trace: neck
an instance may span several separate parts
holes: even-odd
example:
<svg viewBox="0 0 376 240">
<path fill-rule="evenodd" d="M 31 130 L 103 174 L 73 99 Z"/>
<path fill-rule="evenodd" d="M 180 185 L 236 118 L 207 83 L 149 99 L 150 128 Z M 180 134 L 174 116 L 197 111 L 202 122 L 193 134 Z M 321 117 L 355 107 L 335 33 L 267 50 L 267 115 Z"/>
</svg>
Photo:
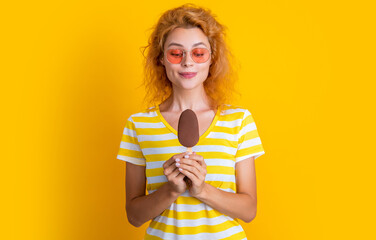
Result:
<svg viewBox="0 0 376 240">
<path fill-rule="evenodd" d="M 203 85 L 199 88 L 186 90 L 186 89 L 180 90 L 182 89 L 177 89 L 173 88 L 172 94 L 161 104 L 163 111 L 176 112 L 181 112 L 187 109 L 190 109 L 196 112 L 204 111 L 212 108 L 210 98 L 206 93 Z"/>
</svg>

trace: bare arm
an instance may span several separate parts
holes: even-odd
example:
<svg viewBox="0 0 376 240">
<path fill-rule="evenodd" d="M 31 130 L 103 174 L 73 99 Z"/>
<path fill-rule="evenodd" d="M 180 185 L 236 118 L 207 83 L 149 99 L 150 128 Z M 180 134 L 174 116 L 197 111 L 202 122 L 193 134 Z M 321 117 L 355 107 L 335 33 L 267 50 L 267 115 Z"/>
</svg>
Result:
<svg viewBox="0 0 376 240">
<path fill-rule="evenodd" d="M 184 175 L 179 173 L 178 169 L 174 166 L 175 159 L 183 156 L 184 153 L 175 155 L 163 164 L 164 172 L 168 180 L 168 182 L 152 193 L 148 195 L 145 195 L 146 185 L 145 166 L 141 166 L 126 162 L 126 209 L 128 220 L 134 227 L 139 227 L 146 222 L 158 216 L 174 202 L 178 198 L 181 193 L 185 192 L 186 186 L 183 179 Z"/>
<path fill-rule="evenodd" d="M 250 157 L 252 158 L 245 159 L 238 163 L 236 163 L 236 177 L 237 193 L 226 192 L 216 188 L 209 184 L 205 183 L 203 190 L 196 198 L 207 204 L 213 208 L 233 218 L 238 218 L 246 222 L 251 222 L 255 218 L 256 214 L 257 205 L 256 186 L 256 179 L 254 161 L 254 157 Z"/>
<path fill-rule="evenodd" d="M 166 183 L 157 190 L 151 194 L 145 196 L 146 185 L 145 166 L 141 166 L 126 162 L 126 209 L 128 220 L 130 223 L 136 227 L 139 227 L 146 222 L 154 218 L 160 214 L 174 202 L 179 195 L 173 193 Z"/>
</svg>

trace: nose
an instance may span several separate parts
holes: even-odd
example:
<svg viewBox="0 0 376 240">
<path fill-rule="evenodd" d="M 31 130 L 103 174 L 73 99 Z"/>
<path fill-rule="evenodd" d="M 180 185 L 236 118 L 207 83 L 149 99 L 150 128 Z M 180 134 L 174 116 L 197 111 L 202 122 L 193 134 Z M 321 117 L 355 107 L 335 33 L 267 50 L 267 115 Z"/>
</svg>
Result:
<svg viewBox="0 0 376 240">
<path fill-rule="evenodd" d="M 182 62 L 181 62 L 183 66 L 192 66 L 194 63 L 193 58 L 192 60 L 190 52 L 186 52 L 185 56 L 183 57 Z"/>
</svg>

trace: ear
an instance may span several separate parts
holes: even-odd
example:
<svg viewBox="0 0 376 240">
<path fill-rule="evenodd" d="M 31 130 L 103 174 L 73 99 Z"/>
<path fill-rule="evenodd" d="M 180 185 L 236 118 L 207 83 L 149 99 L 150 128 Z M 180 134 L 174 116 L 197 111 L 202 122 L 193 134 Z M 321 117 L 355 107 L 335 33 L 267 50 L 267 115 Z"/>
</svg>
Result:
<svg viewBox="0 0 376 240">
<path fill-rule="evenodd" d="M 161 64 L 164 65 L 164 59 L 163 56 L 160 60 Z"/>
</svg>

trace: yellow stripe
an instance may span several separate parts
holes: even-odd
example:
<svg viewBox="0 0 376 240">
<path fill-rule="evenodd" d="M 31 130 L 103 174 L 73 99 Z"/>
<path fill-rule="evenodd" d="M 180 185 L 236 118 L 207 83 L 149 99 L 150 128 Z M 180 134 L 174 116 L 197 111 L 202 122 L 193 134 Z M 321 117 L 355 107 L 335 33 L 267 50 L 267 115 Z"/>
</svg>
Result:
<svg viewBox="0 0 376 240">
<path fill-rule="evenodd" d="M 195 152 L 199 155 L 203 156 L 204 159 L 208 158 L 212 159 L 212 158 L 216 159 L 216 158 L 220 159 L 224 159 L 233 160 L 234 158 L 235 157 L 231 154 L 223 152 Z"/>
<path fill-rule="evenodd" d="M 134 123 L 129 120 L 128 119 L 125 125 L 125 128 L 127 128 L 131 130 L 134 130 L 135 128 Z"/>
<path fill-rule="evenodd" d="M 238 144 L 238 142 L 236 141 L 232 141 L 225 139 L 207 138 L 203 139 L 199 143 L 199 145 L 217 145 L 221 146 L 232 147 L 237 148 Z"/>
<path fill-rule="evenodd" d="M 251 115 L 249 115 L 244 119 L 242 124 L 244 125 L 242 126 L 245 126 L 250 123 L 253 123 L 254 121 L 253 116 Z"/>
<path fill-rule="evenodd" d="M 143 153 L 138 151 L 126 149 L 120 148 L 118 154 L 119 155 L 131 157 L 138 158 L 144 158 L 143 154 L 141 154 Z"/>
<path fill-rule="evenodd" d="M 203 210 L 195 212 L 179 211 L 172 210 L 168 209 L 167 209 L 160 215 L 162 216 L 170 218 L 172 218 L 180 220 L 194 220 L 202 218 L 214 218 L 222 215 L 223 214 L 214 209 L 212 210 Z"/>
<path fill-rule="evenodd" d="M 138 144 L 137 138 L 133 137 L 123 134 L 122 137 L 121 141 L 124 142 L 132 143 L 134 144 Z"/>
<path fill-rule="evenodd" d="M 165 240 L 161 238 L 153 235 L 150 235 L 146 233 L 144 237 L 144 240 Z"/>
<path fill-rule="evenodd" d="M 171 133 L 171 132 L 168 128 L 164 127 L 165 128 L 138 128 L 137 130 L 137 134 L 140 135 L 149 135 L 166 134 Z"/>
<path fill-rule="evenodd" d="M 157 123 L 161 122 L 158 116 L 154 116 L 156 117 L 132 117 L 133 121 L 139 123 Z"/>
<path fill-rule="evenodd" d="M 236 155 L 237 159 L 239 157 L 246 156 L 246 155 L 255 153 L 264 151 L 264 150 L 261 144 L 251 147 L 239 150 Z"/>
<path fill-rule="evenodd" d="M 231 128 L 219 126 L 215 126 L 212 130 L 212 132 L 220 132 L 230 134 L 237 134 L 239 132 L 240 128 L 240 126 L 235 127 Z"/>
<path fill-rule="evenodd" d="M 243 118 L 244 114 L 243 112 L 237 112 L 233 113 L 222 116 L 220 117 L 224 119 L 224 121 L 232 121 L 236 120 L 241 119 Z"/>
<path fill-rule="evenodd" d="M 253 130 L 249 132 L 248 132 L 242 136 L 242 141 L 244 141 L 259 137 L 257 130 L 256 128 L 255 130 Z"/>
<path fill-rule="evenodd" d="M 235 169 L 233 167 L 219 166 L 207 166 L 207 173 L 210 174 L 222 174 L 231 175 L 235 175 Z"/>
<path fill-rule="evenodd" d="M 203 203 L 203 202 L 194 197 L 179 196 L 175 201 L 176 204 L 180 204 L 197 205 Z"/>
<path fill-rule="evenodd" d="M 146 141 L 140 142 L 141 147 L 144 148 L 155 148 L 166 147 L 177 146 L 181 146 L 180 141 L 179 143 L 178 139 L 171 139 L 169 140 L 150 141 Z M 157 135 L 156 138 L 158 138 Z"/>
<path fill-rule="evenodd" d="M 162 176 L 164 175 L 164 168 L 155 168 L 153 169 L 146 169 L 146 173 L 145 173 L 147 177 L 151 177 Z"/>
</svg>

